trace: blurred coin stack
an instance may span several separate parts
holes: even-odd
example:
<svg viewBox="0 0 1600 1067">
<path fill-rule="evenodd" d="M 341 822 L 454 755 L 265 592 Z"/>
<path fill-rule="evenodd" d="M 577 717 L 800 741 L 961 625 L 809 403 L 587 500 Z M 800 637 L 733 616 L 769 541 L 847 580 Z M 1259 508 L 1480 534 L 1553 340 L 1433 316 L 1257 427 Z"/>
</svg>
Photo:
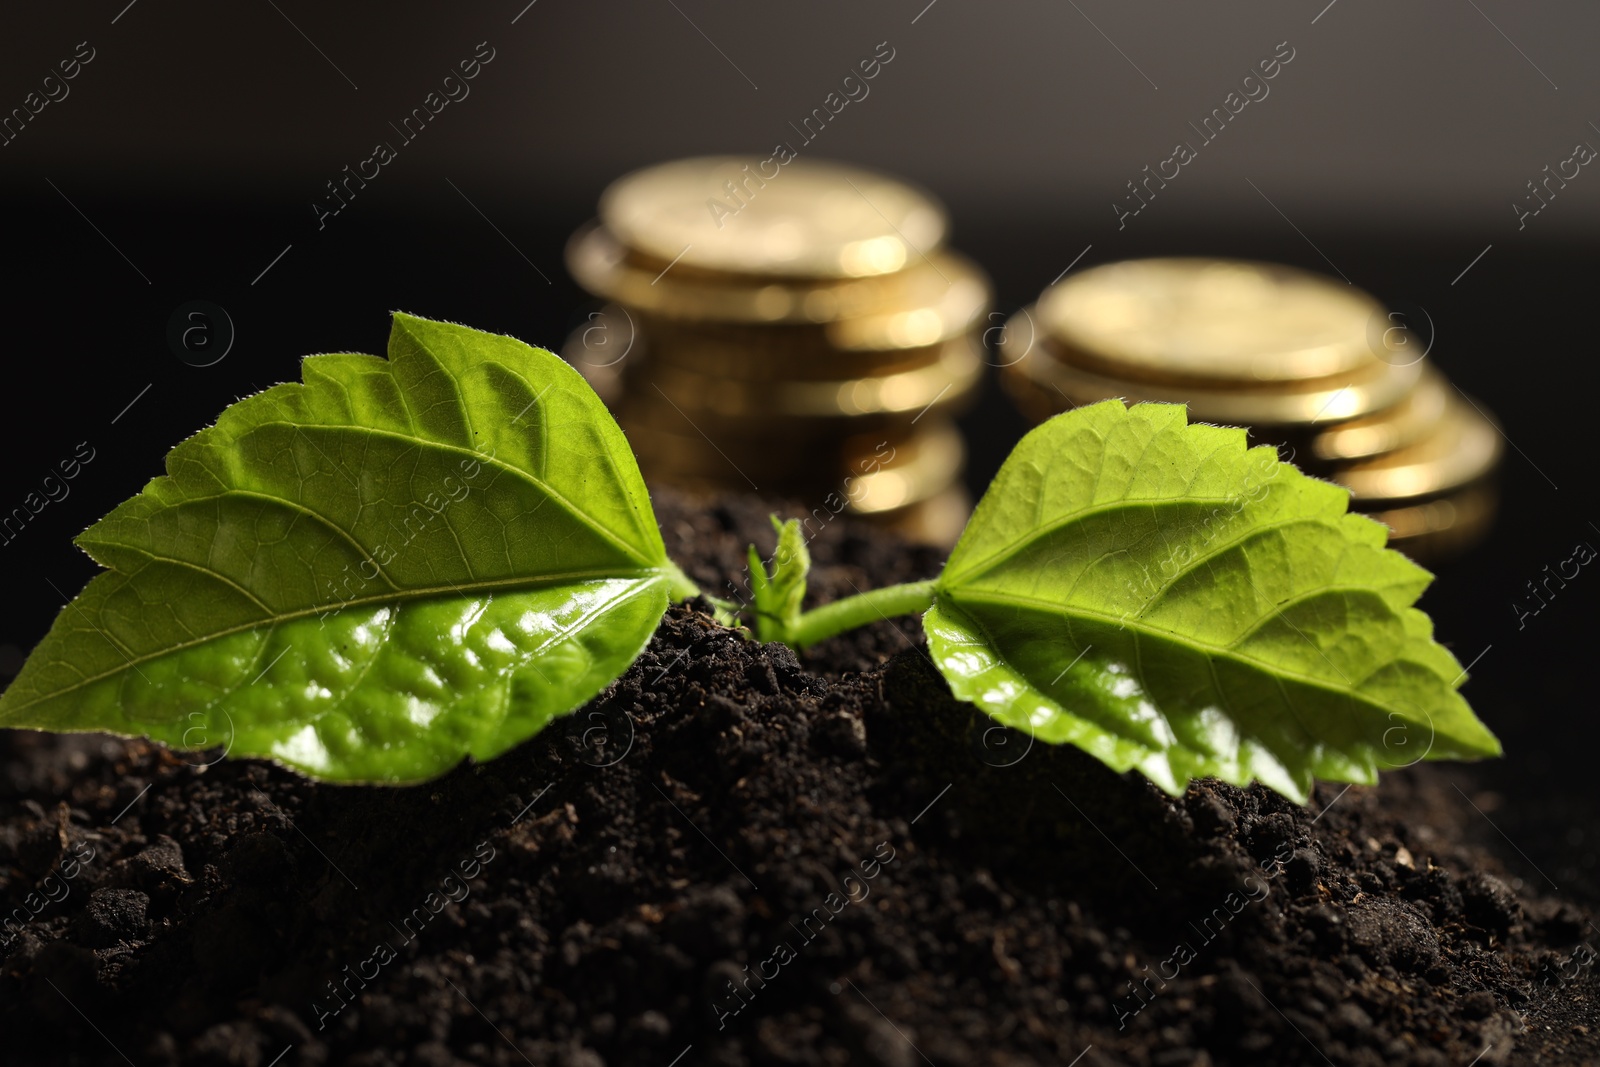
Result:
<svg viewBox="0 0 1600 1067">
<path fill-rule="evenodd" d="M 601 195 L 598 219 L 575 234 L 567 249 L 568 268 L 581 285 L 609 303 L 570 336 L 563 353 L 612 407 L 636 451 L 646 479 L 696 490 L 755 490 L 794 497 L 821 519 L 844 510 L 881 520 L 918 540 L 948 544 L 958 535 L 971 504 L 960 482 L 965 449 L 951 418 L 977 386 L 984 360 L 976 328 L 989 306 L 989 283 L 975 265 L 943 247 L 948 222 L 941 206 L 919 190 L 867 170 L 790 157 L 786 163 L 775 158 L 695 158 L 654 166 L 621 178 Z"/>
<path fill-rule="evenodd" d="M 1497 499 L 1489 476 L 1500 456 L 1501 434 L 1482 407 L 1451 385 L 1425 358 L 1424 345 L 1368 293 L 1324 276 L 1278 265 L 1225 260 L 1172 258 L 1124 261 L 1090 269 L 1055 284 L 1008 322 L 1001 345 L 1002 382 L 1020 409 L 1033 420 L 1104 398 L 1187 403 L 1191 420 L 1252 428 L 1252 441 L 1277 444 L 1301 469 L 1350 488 L 1353 506 L 1390 526 L 1390 544 L 1419 559 L 1436 560 L 1468 546 L 1487 530 Z"/>
</svg>

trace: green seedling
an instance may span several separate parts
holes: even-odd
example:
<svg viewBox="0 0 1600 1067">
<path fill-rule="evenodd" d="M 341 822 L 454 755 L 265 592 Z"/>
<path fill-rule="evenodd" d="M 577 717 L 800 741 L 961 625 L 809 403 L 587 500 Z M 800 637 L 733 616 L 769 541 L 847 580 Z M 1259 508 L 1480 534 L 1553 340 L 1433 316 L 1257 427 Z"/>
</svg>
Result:
<svg viewBox="0 0 1600 1067">
<path fill-rule="evenodd" d="M 318 778 L 350 782 L 419 782 L 469 757 L 491 760 L 594 697 L 640 655 L 670 604 L 700 592 L 669 558 L 627 439 L 582 377 L 550 352 L 456 325 L 396 314 L 386 358 L 345 353 L 306 358 L 302 378 L 242 400 L 169 454 L 165 473 L 76 539 L 105 569 L 62 612 L 0 701 L 0 726 L 143 735 L 180 748 L 230 741 L 232 755 L 270 758 Z M 1003 723 L 1048 742 L 1075 744 L 1118 771 L 1137 769 L 1172 794 L 1200 775 L 1264 784 L 1303 803 L 1315 778 L 1371 783 L 1379 770 L 1431 759 L 1494 756 L 1500 747 L 1457 691 L 1464 672 L 1414 604 L 1432 576 L 1389 548 L 1381 524 L 1347 512 L 1347 492 L 1281 463 L 1271 447 L 1247 448 L 1244 430 L 1188 424 L 1182 406 L 1105 402 L 1060 415 L 1030 432 L 1007 459 L 936 579 L 882 588 L 803 611 L 809 556 L 797 523 L 782 523 L 770 571 L 751 552 L 754 634 L 800 648 L 883 618 L 921 612 L 931 657 L 956 694 Z"/>
</svg>

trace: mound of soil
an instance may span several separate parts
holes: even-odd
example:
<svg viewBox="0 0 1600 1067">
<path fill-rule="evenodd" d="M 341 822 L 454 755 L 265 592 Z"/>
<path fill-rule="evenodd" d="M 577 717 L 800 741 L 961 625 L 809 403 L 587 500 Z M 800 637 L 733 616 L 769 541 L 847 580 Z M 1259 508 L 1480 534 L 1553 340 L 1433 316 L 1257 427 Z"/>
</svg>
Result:
<svg viewBox="0 0 1600 1067">
<path fill-rule="evenodd" d="M 1411 768 L 1374 789 L 1321 787 L 1307 810 L 1266 791 L 1201 782 L 1178 800 L 1073 750 L 1031 744 L 949 697 L 912 618 L 886 621 L 797 657 L 716 627 L 696 603 L 674 608 L 644 656 L 592 705 L 507 756 L 410 789 L 319 786 L 272 765 L 103 738 L 7 734 L 0 744 L 0 1040 L 5 1064 L 452 1065 L 816 1065 L 1236 1064 L 1441 1065 L 1593 1062 L 1600 1052 L 1593 916 L 1572 903 L 1514 889 L 1495 857 L 1465 842 L 1462 796 L 1493 809 L 1465 767 Z M 671 553 L 709 590 L 738 574 L 746 542 L 770 543 L 765 506 L 743 499 L 708 507 L 663 494 L 657 502 Z M 939 558 L 838 518 L 813 541 L 818 599 L 934 573 Z"/>
</svg>

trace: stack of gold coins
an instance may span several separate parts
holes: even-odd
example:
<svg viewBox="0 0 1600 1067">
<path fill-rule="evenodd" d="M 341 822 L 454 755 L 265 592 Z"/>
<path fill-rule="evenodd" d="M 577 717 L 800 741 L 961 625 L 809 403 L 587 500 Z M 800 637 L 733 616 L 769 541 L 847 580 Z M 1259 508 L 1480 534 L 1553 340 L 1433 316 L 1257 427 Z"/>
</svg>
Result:
<svg viewBox="0 0 1600 1067">
<path fill-rule="evenodd" d="M 1250 427 L 1256 440 L 1278 444 L 1302 469 L 1350 488 L 1353 506 L 1390 526 L 1391 544 L 1418 558 L 1436 559 L 1471 544 L 1487 529 L 1496 505 L 1490 474 L 1499 459 L 1502 435 L 1482 407 L 1450 384 L 1427 360 L 1421 342 L 1399 325 L 1376 299 L 1350 285 L 1316 274 L 1278 265 L 1225 260 L 1172 258 L 1118 262 L 1084 271 L 1049 287 L 1037 303 L 1011 317 L 1001 342 L 1002 379 L 1017 405 L 1033 420 L 1104 398 L 1186 403 L 1191 420 Z"/>
<path fill-rule="evenodd" d="M 868 170 L 791 157 L 787 160 L 721 157 L 674 161 L 626 175 L 603 192 L 598 219 L 575 234 L 567 249 L 568 267 L 580 284 L 609 303 L 570 336 L 564 354 L 614 408 L 648 479 L 704 491 L 730 488 L 786 494 L 811 505 L 817 522 L 845 510 L 881 520 L 920 540 L 947 544 L 959 533 L 970 505 L 960 481 L 965 449 L 951 419 L 978 384 L 984 360 L 977 328 L 989 306 L 989 283 L 975 265 L 943 247 L 947 224 L 943 208 L 923 192 Z"/>
</svg>

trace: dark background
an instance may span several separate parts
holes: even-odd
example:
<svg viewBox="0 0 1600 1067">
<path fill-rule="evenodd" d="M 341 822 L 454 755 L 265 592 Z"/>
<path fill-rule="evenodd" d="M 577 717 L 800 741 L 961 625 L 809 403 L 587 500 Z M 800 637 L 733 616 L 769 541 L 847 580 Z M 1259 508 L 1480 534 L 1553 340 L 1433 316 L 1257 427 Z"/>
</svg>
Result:
<svg viewBox="0 0 1600 1067">
<path fill-rule="evenodd" d="M 1225 4 L 892 2 L 755 5 L 707 0 L 314 5 L 301 0 L 248 0 L 235 6 L 116 0 L 9 13 L 0 40 L 0 112 L 15 107 L 86 40 L 96 56 L 0 153 L 7 260 L 3 299 L 11 377 L 1 420 L 0 513 L 11 510 L 84 441 L 96 457 L 1 553 L 8 609 L 0 619 L 0 681 L 94 571 L 69 538 L 158 473 L 164 452 L 237 397 L 296 376 L 299 357 L 319 351 L 382 351 L 392 308 L 459 321 L 555 347 L 592 306 L 564 273 L 560 249 L 607 181 L 640 164 L 709 151 L 766 152 L 885 40 L 896 57 L 805 153 L 872 165 L 922 183 L 951 207 L 955 244 L 992 273 L 1000 313 L 1024 305 L 1063 270 L 1136 255 L 1187 253 L 1263 257 L 1340 275 L 1383 298 L 1431 336 L 1433 360 L 1499 416 L 1507 435 L 1502 514 L 1488 542 L 1446 566 L 1424 601 L 1444 642 L 1475 667 L 1465 692 L 1507 746 L 1503 762 L 1448 770 L 1485 813 L 1483 836 L 1523 878 L 1600 900 L 1593 612 L 1600 579 L 1587 568 L 1538 614 L 1519 621 L 1512 603 L 1583 540 L 1600 547 L 1600 512 L 1591 501 L 1597 371 L 1590 336 L 1600 230 L 1600 179 L 1585 170 L 1521 228 L 1513 205 L 1580 140 L 1600 145 L 1599 8 L 1572 2 L 1517 7 L 1504 0 L 1372 5 L 1353 0 Z M 1245 77 L 1286 40 L 1295 52 L 1263 100 L 1249 106 L 1147 208 L 1119 229 L 1113 201 Z M 484 40 L 495 53 L 478 77 L 342 211 L 319 227 L 311 204 L 401 118 Z M 237 332 L 227 356 L 208 368 L 182 362 L 166 341 L 172 312 L 192 299 L 224 307 Z M 992 386 L 969 418 L 973 487 L 980 490 L 1024 427 Z"/>
</svg>

